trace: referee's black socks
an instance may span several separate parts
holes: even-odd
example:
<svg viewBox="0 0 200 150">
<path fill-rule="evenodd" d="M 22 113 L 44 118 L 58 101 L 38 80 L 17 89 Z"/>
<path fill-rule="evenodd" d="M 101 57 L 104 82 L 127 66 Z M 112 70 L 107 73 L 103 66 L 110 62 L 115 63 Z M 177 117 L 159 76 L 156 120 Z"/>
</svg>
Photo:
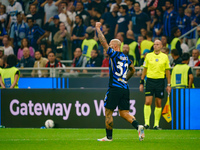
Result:
<svg viewBox="0 0 200 150">
<path fill-rule="evenodd" d="M 136 128 L 138 131 L 138 126 L 139 124 L 137 120 L 135 120 L 132 122 L 132 126 Z"/>
<path fill-rule="evenodd" d="M 106 129 L 106 135 L 108 139 L 112 139 L 112 131 L 114 130 L 110 129 L 112 130 L 109 129 Z"/>
</svg>

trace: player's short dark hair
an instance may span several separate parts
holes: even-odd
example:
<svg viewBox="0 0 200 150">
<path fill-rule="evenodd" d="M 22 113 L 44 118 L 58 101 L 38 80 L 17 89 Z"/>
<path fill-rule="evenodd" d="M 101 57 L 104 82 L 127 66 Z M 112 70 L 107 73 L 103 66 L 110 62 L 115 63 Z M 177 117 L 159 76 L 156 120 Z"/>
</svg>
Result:
<svg viewBox="0 0 200 150">
<path fill-rule="evenodd" d="M 8 66 L 13 67 L 14 65 L 15 67 L 17 63 L 17 59 L 16 55 L 12 54 L 7 57 L 7 62 Z"/>
<path fill-rule="evenodd" d="M 181 57 L 182 59 L 182 61 L 186 61 L 190 59 L 190 57 L 189 53 L 183 53 Z"/>
<path fill-rule="evenodd" d="M 175 56 L 179 56 L 179 53 L 177 49 L 173 49 L 172 51 L 171 49 L 171 54 L 173 54 Z"/>
<path fill-rule="evenodd" d="M 148 37 L 153 37 L 153 32 L 152 31 L 148 31 L 147 34 Z"/>
</svg>

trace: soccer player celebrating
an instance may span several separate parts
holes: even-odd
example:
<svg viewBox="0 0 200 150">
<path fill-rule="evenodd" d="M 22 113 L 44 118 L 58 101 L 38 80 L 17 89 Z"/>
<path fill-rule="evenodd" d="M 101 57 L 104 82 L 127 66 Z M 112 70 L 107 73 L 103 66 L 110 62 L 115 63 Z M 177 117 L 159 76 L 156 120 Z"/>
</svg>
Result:
<svg viewBox="0 0 200 150">
<path fill-rule="evenodd" d="M 115 39 L 111 40 L 109 45 L 108 45 L 106 40 L 100 28 L 101 28 L 101 24 L 102 23 L 98 22 L 96 24 L 96 28 L 98 35 L 99 40 L 103 46 L 104 50 L 107 50 L 107 54 L 108 54 L 110 58 L 109 63 L 109 71 L 110 69 L 109 76 L 110 76 L 109 81 L 109 87 L 104 100 L 105 104 L 104 103 L 105 109 L 105 117 L 106 133 L 106 137 L 102 138 L 103 139 L 98 139 L 98 141 L 112 141 L 113 119 L 112 115 L 115 108 L 118 106 L 118 108 L 120 116 L 133 125 L 138 131 L 139 137 L 140 142 L 144 139 L 144 126 L 140 125 L 139 124 L 135 117 L 130 115 L 129 112 L 129 87 L 127 83 L 127 81 L 131 78 L 134 73 L 135 69 L 134 66 L 128 58 L 128 56 L 124 54 L 120 51 L 121 42 L 117 39 Z"/>
<path fill-rule="evenodd" d="M 167 55 L 161 52 L 162 44 L 161 40 L 156 40 L 154 43 L 154 51 L 150 53 L 147 54 L 145 60 L 143 64 L 144 67 L 143 72 L 141 78 L 139 90 L 142 92 L 144 88 L 144 79 L 146 75 L 147 77 L 146 84 L 145 97 L 144 114 L 145 124 L 144 128 L 148 129 L 150 124 L 151 106 L 153 98 L 154 93 L 155 94 L 155 98 L 154 123 L 154 129 L 162 129 L 160 128 L 159 127 L 159 123 L 161 115 L 162 108 L 161 107 L 161 101 L 164 96 L 165 77 L 165 73 L 166 75 L 168 84 L 166 89 L 169 94 L 171 91 L 170 78 L 170 69 L 169 60 Z"/>
</svg>

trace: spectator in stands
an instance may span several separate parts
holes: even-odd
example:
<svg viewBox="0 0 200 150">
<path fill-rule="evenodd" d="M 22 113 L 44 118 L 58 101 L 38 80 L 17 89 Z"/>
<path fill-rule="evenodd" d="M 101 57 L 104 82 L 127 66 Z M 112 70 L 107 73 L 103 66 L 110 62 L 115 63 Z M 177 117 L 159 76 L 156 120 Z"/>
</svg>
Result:
<svg viewBox="0 0 200 150">
<path fill-rule="evenodd" d="M 151 51 L 149 49 L 145 49 L 143 52 L 142 56 L 143 54 L 144 57 L 139 60 L 139 67 L 141 67 L 143 65 L 146 55 L 147 54 Z M 141 71 L 141 73 L 142 73 L 142 72 Z M 141 75 L 141 74 L 140 73 L 140 75 Z"/>
<path fill-rule="evenodd" d="M 155 11 L 159 5 L 158 6 L 159 2 L 158 4 L 159 0 L 149 0 L 147 3 L 146 7 L 143 9 L 143 13 L 144 11 L 149 17 L 153 17 L 155 15 Z"/>
<path fill-rule="evenodd" d="M 169 37 L 171 36 L 171 30 L 176 26 L 176 22 L 177 14 L 174 9 L 173 4 L 171 1 L 172 0 L 166 0 L 165 4 L 166 10 L 164 14 L 163 20 L 164 20 L 163 24 L 164 26 L 163 30 L 163 34 Z"/>
<path fill-rule="evenodd" d="M 4 69 L 2 69 L 0 79 L 0 83 L 2 88 L 18 88 L 18 81 L 20 77 L 20 71 L 15 67 L 17 63 L 17 59 L 15 55 L 13 53 L 11 56 L 10 54 L 7 58 L 6 64 L 6 68 Z"/>
<path fill-rule="evenodd" d="M 146 40 L 147 36 L 147 30 L 145 28 L 141 28 L 140 31 L 140 33 Z"/>
<path fill-rule="evenodd" d="M 125 1 L 128 7 L 128 13 L 130 17 L 134 14 L 135 11 L 133 6 L 135 2 L 135 0 L 127 0 Z"/>
<path fill-rule="evenodd" d="M 42 16 L 39 12 L 38 10 L 37 12 L 37 6 L 35 4 L 31 4 L 29 7 L 30 13 L 35 21 L 35 23 L 39 25 L 41 28 L 42 26 Z"/>
<path fill-rule="evenodd" d="M 181 32 L 179 28 L 178 27 L 174 27 L 171 32 L 171 37 L 170 38 L 171 42 L 170 43 L 171 47 L 171 51 L 173 49 L 177 49 L 179 53 L 179 57 L 180 56 L 182 55 L 181 42 L 179 38 L 177 38 L 181 36 Z"/>
<path fill-rule="evenodd" d="M 127 14 L 128 10 L 128 6 L 125 4 L 121 4 L 120 7 L 119 11 L 121 14 L 122 15 L 118 17 L 117 23 L 115 29 L 115 36 L 118 34 L 116 33 L 123 32 L 125 35 L 128 30 L 128 27 L 130 19 L 129 15 Z"/>
<path fill-rule="evenodd" d="M 99 9 L 101 14 L 103 14 L 105 12 L 106 4 L 105 5 L 104 1 L 100 0 L 96 0 L 92 1 L 90 4 L 89 2 L 88 9 L 88 13 L 89 11 L 90 15 L 93 15 L 91 14 L 92 12 L 92 8 L 94 10 L 95 9 Z"/>
<path fill-rule="evenodd" d="M 72 63 L 72 67 L 85 67 L 87 63 L 87 58 L 86 57 L 82 55 L 82 51 L 81 48 L 76 48 L 74 52 L 74 58 Z M 81 71 L 79 70 L 71 70 L 70 73 L 79 72 Z"/>
<path fill-rule="evenodd" d="M 180 10 L 178 9 L 181 8 L 181 7 L 185 9 L 187 6 L 188 0 L 174 0 L 174 10 L 176 11 Z"/>
<path fill-rule="evenodd" d="M 44 7 L 45 16 L 44 17 L 44 23 L 45 23 L 53 16 L 58 15 L 58 8 L 53 0 L 47 0 L 47 2 Z"/>
<path fill-rule="evenodd" d="M 160 7 L 156 9 L 155 17 L 153 19 L 150 25 L 150 26 L 153 31 L 153 37 L 156 38 L 154 37 L 159 37 L 159 39 L 162 35 L 163 27 L 163 16 L 162 7 L 161 9 Z"/>
<path fill-rule="evenodd" d="M 1 26 L 3 25 L 1 23 L 0 26 L 0 46 L 3 46 L 3 42 L 2 44 L 3 38 L 6 34 L 7 36 L 7 32 L 5 28 Z M 0 5 L 0 7 L 1 7 L 1 6 Z"/>
<path fill-rule="evenodd" d="M 106 52 L 106 50 L 104 50 L 104 55 L 105 57 L 102 63 L 102 66 L 100 67 L 109 67 L 109 56 Z M 109 70 L 101 70 L 101 74 L 100 77 L 109 77 Z"/>
<path fill-rule="evenodd" d="M 142 12 L 142 10 L 140 8 L 140 3 L 138 2 L 137 1 L 134 5 L 135 14 L 133 14 L 129 23 L 129 29 L 132 30 L 133 30 L 135 36 L 136 42 L 139 35 L 141 35 L 140 32 L 141 29 L 143 28 L 147 30 L 148 32 L 150 29 L 150 19 L 146 13 Z"/>
<path fill-rule="evenodd" d="M 103 14 L 101 19 L 100 20 L 101 23 L 104 24 L 108 24 L 110 27 L 110 33 L 112 37 L 113 38 L 114 38 L 115 28 L 117 23 L 118 17 L 117 12 L 118 14 L 119 6 L 117 4 L 113 4 L 111 9 L 110 12 L 107 12 Z"/>
<path fill-rule="evenodd" d="M 23 50 L 23 56 L 20 61 L 19 63 L 20 67 L 24 68 L 25 67 L 33 67 L 34 65 L 34 57 L 33 59 L 30 55 L 30 51 L 28 47 L 24 47 Z"/>
<path fill-rule="evenodd" d="M 38 50 L 42 52 L 42 57 L 46 57 L 46 53 L 47 45 L 48 45 L 46 41 L 42 41 L 39 45 L 39 47 L 37 51 L 38 51 Z M 51 47 L 52 47 L 52 46 L 51 45 Z"/>
<path fill-rule="evenodd" d="M 53 48 L 54 50 L 56 47 L 54 44 L 54 39 L 53 38 L 57 31 L 58 33 L 59 29 L 59 23 L 60 25 L 59 17 L 60 16 L 56 15 L 55 16 L 50 18 L 46 24 L 44 26 L 45 30 L 46 28 L 47 34 L 50 34 L 51 32 L 51 45 Z M 53 24 L 49 24 L 52 22 L 53 20 Z"/>
<path fill-rule="evenodd" d="M 46 36 L 45 31 L 36 24 L 34 24 L 34 19 L 31 17 L 27 17 L 27 22 L 29 27 L 27 32 L 26 34 L 27 38 L 30 42 L 30 46 L 32 46 L 36 51 L 38 48 L 38 44 L 40 44 L 41 40 Z"/>
<path fill-rule="evenodd" d="M 140 35 L 139 35 L 137 40 L 139 52 L 141 51 L 141 43 L 144 39 L 144 37 Z"/>
<path fill-rule="evenodd" d="M 62 1 L 60 5 L 61 9 L 61 13 L 59 13 L 60 22 L 63 22 L 64 23 L 67 30 L 70 34 L 71 36 L 72 30 L 73 21 L 72 23 L 73 20 L 73 16 L 72 16 L 70 11 L 67 10 L 67 3 L 63 2 Z"/>
<path fill-rule="evenodd" d="M 34 54 L 35 50 L 34 51 L 33 47 L 30 46 L 28 39 L 24 38 L 23 38 L 21 42 L 21 46 L 18 51 L 17 56 L 18 60 L 22 60 L 21 59 L 23 56 L 23 49 L 26 47 L 28 47 L 30 51 L 30 55 L 33 59 L 34 58 Z"/>
<path fill-rule="evenodd" d="M 143 52 L 146 48 L 147 49 L 151 51 L 153 51 L 153 47 L 154 43 L 152 41 L 153 34 L 152 31 L 148 31 L 147 34 L 147 39 L 142 41 L 140 46 L 141 50 L 140 49 L 141 54 L 141 58 L 143 58 Z"/>
<path fill-rule="evenodd" d="M 191 67 L 194 67 L 199 60 L 199 50 L 195 49 L 193 49 L 192 53 L 192 57 L 190 57 L 189 64 L 187 64 Z"/>
<path fill-rule="evenodd" d="M 21 43 L 22 39 L 26 37 L 26 33 L 28 32 L 28 25 L 24 22 L 23 21 L 23 15 L 20 11 L 18 14 L 17 12 L 17 22 L 13 23 L 11 27 L 10 33 L 11 43 L 13 44 L 14 50 L 14 52 L 17 56 L 18 50 L 21 46 Z"/>
<path fill-rule="evenodd" d="M 200 50 L 200 26 L 197 27 L 198 39 L 196 43 L 196 49 Z"/>
<path fill-rule="evenodd" d="M 166 47 L 162 47 L 164 48 L 161 48 L 161 52 L 166 53 L 164 54 L 168 55 L 169 61 L 171 65 L 173 63 L 173 59 L 169 51 L 170 51 L 170 49 Z"/>
<path fill-rule="evenodd" d="M 180 57 L 179 52 L 177 49 L 172 49 L 171 51 L 171 55 L 173 59 L 173 61 L 171 65 L 173 68 L 176 64 L 180 64 L 182 62 L 182 58 Z"/>
<path fill-rule="evenodd" d="M 180 30 L 182 35 L 189 31 L 191 28 L 191 21 L 190 17 L 189 17 L 185 15 L 184 14 L 184 9 L 185 8 L 181 7 L 179 9 L 179 13 L 178 11 L 179 15 L 177 17 L 176 21 L 176 25 Z"/>
<path fill-rule="evenodd" d="M 34 76 L 41 77 L 47 77 L 47 71 L 45 70 L 39 70 L 39 68 L 42 68 L 46 66 L 48 59 L 43 57 L 42 56 L 42 52 L 40 51 L 36 51 L 35 54 L 35 62 L 33 67 L 36 68 L 38 68 L 38 70 L 33 70 L 31 74 L 32 77 L 36 77 Z"/>
<path fill-rule="evenodd" d="M 6 28 L 7 18 L 6 10 L 6 6 L 2 4 L 1 6 L 0 4 L 0 21 L 3 28 Z"/>
<path fill-rule="evenodd" d="M 0 46 L 0 57 L 1 59 L 4 55 L 4 50 L 2 46 Z"/>
<path fill-rule="evenodd" d="M 127 55 L 129 59 L 133 64 L 134 60 L 134 59 L 132 55 L 129 55 L 129 52 L 130 48 L 128 44 L 124 44 L 122 50 L 123 50 L 123 54 Z"/>
<path fill-rule="evenodd" d="M 125 36 L 124 32 L 119 32 L 118 34 L 117 32 L 116 39 L 119 39 L 121 42 L 121 48 L 120 46 L 121 53 L 123 50 L 123 48 Z"/>
<path fill-rule="evenodd" d="M 47 47 L 46 50 L 44 57 L 42 54 L 43 57 L 47 58 L 49 53 L 53 51 L 52 47 Z"/>
<path fill-rule="evenodd" d="M 54 52 L 52 51 L 48 53 L 48 61 L 45 67 L 52 67 L 50 68 L 62 67 L 62 63 L 61 65 L 60 61 L 57 60 Z"/>
<path fill-rule="evenodd" d="M 91 52 L 91 57 L 87 62 L 85 67 L 101 67 L 102 63 L 102 59 L 99 57 L 99 53 L 97 49 L 93 49 Z M 84 74 L 85 73 L 89 72 L 87 70 L 83 70 Z"/>
<path fill-rule="evenodd" d="M 197 5 L 195 5 L 194 12 L 194 16 L 191 17 L 191 28 L 192 28 L 196 27 L 199 23 L 200 25 L 200 7 L 197 3 Z M 192 31 L 194 32 L 190 33 L 190 39 L 188 39 L 188 45 L 190 49 L 192 46 L 196 45 L 196 41 L 197 43 L 196 38 L 196 31 Z"/>
<path fill-rule="evenodd" d="M 68 45 L 70 44 L 68 44 L 70 40 L 70 33 L 67 31 L 65 26 L 64 23 L 60 23 L 59 27 L 59 31 L 55 34 L 53 38 L 54 40 L 54 44 L 56 47 L 56 58 L 62 60 L 62 59 L 67 60 L 69 59 L 69 50 Z"/>
<path fill-rule="evenodd" d="M 97 18 L 98 23 L 99 22 L 101 18 L 102 14 L 101 15 L 101 11 L 102 10 L 98 9 L 94 8 L 96 9 L 92 9 L 92 12 L 91 17 L 93 17 Z"/>
<path fill-rule="evenodd" d="M 182 53 L 189 53 L 189 48 L 187 44 L 185 42 L 184 44 L 184 39 L 182 38 L 180 39 L 181 45 Z"/>
<path fill-rule="evenodd" d="M 72 44 L 72 55 L 73 53 L 77 47 L 81 47 L 82 43 L 85 38 L 85 34 L 86 26 L 83 24 L 83 20 L 81 15 L 77 15 L 75 20 L 76 24 L 74 28 L 73 29 L 71 38 Z"/>
<path fill-rule="evenodd" d="M 9 14 L 9 22 L 7 28 L 9 30 L 13 23 L 17 22 L 17 13 L 20 12 L 23 14 L 24 14 L 24 10 L 23 12 L 22 7 L 20 3 L 14 0 L 9 0 L 10 5 L 8 6 L 7 7 L 7 11 L 6 9 L 8 16 Z"/>
<path fill-rule="evenodd" d="M 169 44 L 166 42 L 168 41 L 167 36 L 163 35 L 161 38 L 161 41 L 163 45 L 163 47 L 169 48 Z"/>
<path fill-rule="evenodd" d="M 110 26 L 107 24 L 105 24 L 101 27 L 103 27 L 102 30 L 107 42 L 110 43 L 111 39 L 112 41 L 112 36 L 109 31 L 110 31 Z"/>
<path fill-rule="evenodd" d="M 3 42 L 4 48 L 3 46 L 4 51 L 4 55 L 8 55 L 7 56 L 11 54 L 14 54 L 14 51 L 12 47 L 10 46 L 8 37 L 6 36 L 4 36 L 3 38 Z"/>
<path fill-rule="evenodd" d="M 82 2 L 81 1 L 77 1 L 76 7 L 75 11 L 76 10 L 75 14 L 76 12 L 76 16 L 79 15 L 80 15 L 82 19 L 82 23 L 83 22 L 85 26 L 89 26 L 90 22 L 89 19 L 90 21 L 90 13 L 89 15 L 88 11 L 84 10 L 84 7 Z"/>
<path fill-rule="evenodd" d="M 90 25 L 94 28 L 96 24 L 97 21 L 98 23 L 98 18 L 96 17 L 91 17 L 90 20 Z"/>
<path fill-rule="evenodd" d="M 98 48 L 98 44 L 96 40 L 94 40 L 95 33 L 95 29 L 93 27 L 89 26 L 88 28 L 87 26 L 86 32 L 86 36 L 87 38 L 83 40 L 81 47 L 83 52 L 83 56 L 86 56 L 87 58 L 88 61 L 91 57 L 91 52 L 93 49 L 97 49 Z"/>
<path fill-rule="evenodd" d="M 138 48 L 138 43 L 133 39 L 135 39 L 134 34 L 132 30 L 128 30 L 126 34 L 126 37 L 124 41 L 124 44 L 128 44 L 129 48 L 130 48 L 129 53 L 129 55 L 133 56 L 134 60 L 133 58 L 134 61 L 133 64 L 135 65 L 133 66 L 138 66 L 139 61 L 140 57 L 139 49 Z"/>
</svg>

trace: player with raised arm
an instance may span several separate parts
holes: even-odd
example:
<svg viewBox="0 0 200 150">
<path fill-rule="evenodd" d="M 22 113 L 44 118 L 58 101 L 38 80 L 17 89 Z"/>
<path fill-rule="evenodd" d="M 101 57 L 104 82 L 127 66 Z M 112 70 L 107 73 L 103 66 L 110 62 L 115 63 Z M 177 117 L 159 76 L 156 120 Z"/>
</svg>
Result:
<svg viewBox="0 0 200 150">
<path fill-rule="evenodd" d="M 105 113 L 106 136 L 107 137 L 101 138 L 103 139 L 98 139 L 98 141 L 112 141 L 113 119 L 112 115 L 115 108 L 118 106 L 118 109 L 120 116 L 133 125 L 138 131 L 139 137 L 140 142 L 144 139 L 144 127 L 138 123 L 138 122 L 135 117 L 129 114 L 129 87 L 127 83 L 127 81 L 131 78 L 134 73 L 135 69 L 134 66 L 128 58 L 128 56 L 124 54 L 120 51 L 121 42 L 117 39 L 115 39 L 111 40 L 109 45 L 108 45 L 106 40 L 100 28 L 101 28 L 101 24 L 102 23 L 98 22 L 96 24 L 96 28 L 98 35 L 99 40 L 101 43 L 104 49 L 107 50 L 107 54 L 108 54 L 110 58 L 109 63 L 109 87 L 104 99 Z"/>
</svg>

